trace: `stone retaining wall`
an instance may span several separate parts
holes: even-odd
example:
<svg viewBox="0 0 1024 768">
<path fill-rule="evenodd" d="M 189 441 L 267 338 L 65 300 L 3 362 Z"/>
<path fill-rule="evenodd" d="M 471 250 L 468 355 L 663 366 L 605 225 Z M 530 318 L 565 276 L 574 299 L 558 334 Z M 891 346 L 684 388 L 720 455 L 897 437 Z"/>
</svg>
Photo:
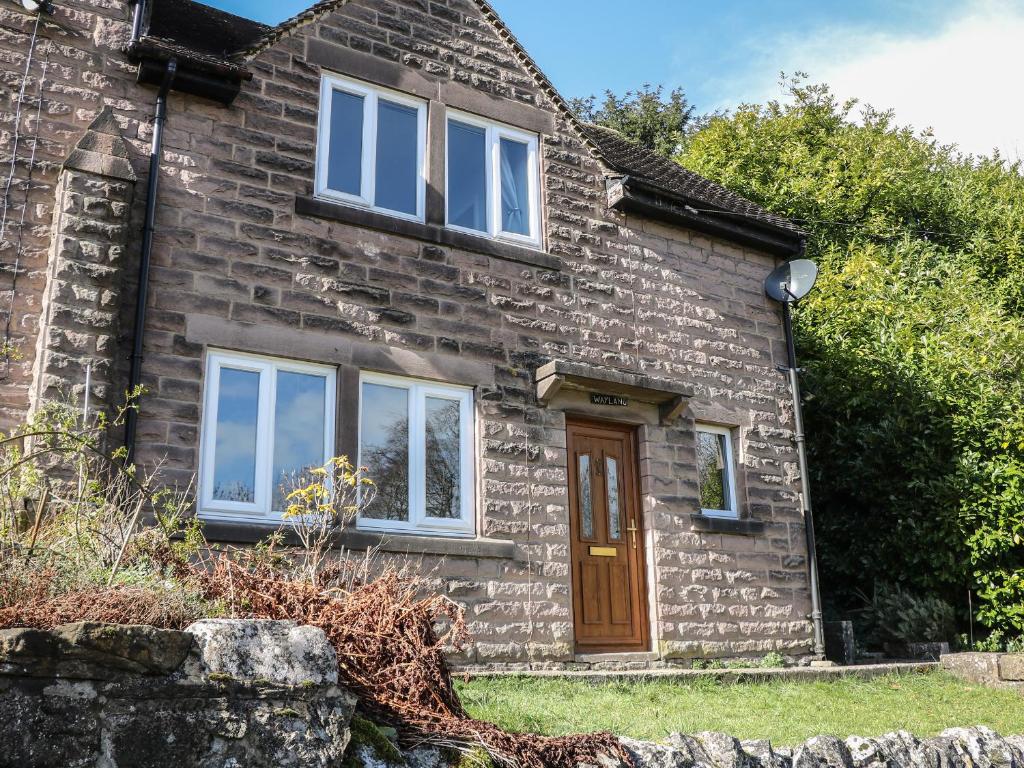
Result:
<svg viewBox="0 0 1024 768">
<path fill-rule="evenodd" d="M 339 687 L 336 654 L 321 629 L 274 621 L 203 620 L 180 632 L 143 627 L 80 623 L 45 631 L 30 629 L 0 630 L 0 768 L 272 768 L 326 768 L 340 765 L 379 768 L 451 768 L 453 755 L 430 747 L 382 756 L 356 738 L 347 755 L 356 698 Z M 639 768 L 1024 768 L 1024 736 L 1002 737 L 985 727 L 949 729 L 936 738 L 919 739 L 903 731 L 876 738 L 817 736 L 793 749 L 773 747 L 768 741 L 741 741 L 722 733 L 674 734 L 661 744 L 622 740 Z M 626 768 L 608 758 L 600 768 Z"/>
<path fill-rule="evenodd" d="M 1015 689 L 1024 693 L 1024 653 L 989 653 L 967 652 L 967 653 L 942 654 L 940 663 L 943 668 L 960 678 L 971 682 L 998 687 Z"/>
<path fill-rule="evenodd" d="M 955 768 L 1021 768 L 1024 764 L 1024 736 L 1002 737 L 987 727 L 950 728 L 937 737 L 922 740 L 902 730 L 877 738 L 817 736 L 792 749 L 774 748 L 767 740 L 742 742 L 722 733 L 703 733 L 691 736 L 674 734 L 662 745 L 625 740 L 639 768 L 668 768 L 677 766 L 691 768 L 717 768 L 725 766 L 737 768 Z"/>
<path fill-rule="evenodd" d="M 28 629 L 0 630 L 0 767 L 37 768 L 171 768 L 307 768 L 339 765 L 347 745 L 355 697 L 337 686 L 337 660 L 322 631 L 288 622 L 206 620 L 192 625 L 186 632 L 86 623 L 67 625 L 50 632 Z"/>
</svg>

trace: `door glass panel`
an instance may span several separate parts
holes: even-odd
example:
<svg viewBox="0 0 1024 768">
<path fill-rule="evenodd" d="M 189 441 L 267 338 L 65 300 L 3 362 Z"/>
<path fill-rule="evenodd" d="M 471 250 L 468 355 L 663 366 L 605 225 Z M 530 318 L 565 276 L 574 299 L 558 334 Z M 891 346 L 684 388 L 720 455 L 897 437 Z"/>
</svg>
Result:
<svg viewBox="0 0 1024 768">
<path fill-rule="evenodd" d="M 429 518 L 460 519 L 461 504 L 460 499 L 461 473 L 460 436 L 460 401 L 434 397 L 425 397 L 426 513 Z"/>
<path fill-rule="evenodd" d="M 217 500 L 251 503 L 255 501 L 255 477 L 260 375 L 258 371 L 250 371 L 221 367 L 217 406 L 216 440 L 214 456 L 213 499 Z"/>
<path fill-rule="evenodd" d="M 591 464 L 589 455 L 581 454 L 578 458 L 578 477 L 581 518 L 582 538 L 594 538 L 593 510 L 591 488 Z"/>
<path fill-rule="evenodd" d="M 528 146 L 524 143 L 502 138 L 500 142 L 501 199 L 502 231 L 529 236 L 530 232 L 529 211 L 530 213 L 528 174 Z"/>
<path fill-rule="evenodd" d="M 376 496 L 362 513 L 365 518 L 404 521 L 409 520 L 408 503 L 409 428 L 408 413 L 409 394 L 407 389 L 373 383 L 364 383 L 362 389 L 362 404 L 360 462 L 367 467 L 368 476 L 376 485 Z"/>
<path fill-rule="evenodd" d="M 417 161 L 418 147 L 418 112 L 416 108 L 379 99 L 378 107 L 376 157 L 375 196 L 374 204 L 379 207 L 415 215 L 417 211 L 418 165 Z"/>
<path fill-rule="evenodd" d="M 273 510 L 282 512 L 285 497 L 294 487 L 302 472 L 312 467 L 322 465 L 325 459 L 324 452 L 326 393 L 326 378 L 322 376 L 288 371 L 278 371 L 276 382 L 276 393 L 273 454 Z"/>
<path fill-rule="evenodd" d="M 451 120 L 448 125 L 448 158 L 447 167 L 448 215 L 450 224 L 478 231 L 487 231 L 486 148 L 486 134 L 485 129 Z"/>
<path fill-rule="evenodd" d="M 729 493 L 729 484 L 727 460 L 726 436 L 721 434 L 697 431 L 697 458 L 700 499 L 702 509 L 728 511 L 733 509 Z"/>
<path fill-rule="evenodd" d="M 609 538 L 615 540 L 621 540 L 621 531 L 618 474 L 617 459 L 610 457 L 606 457 L 606 479 L 608 499 L 609 529 Z"/>
<path fill-rule="evenodd" d="M 361 194 L 361 171 L 364 97 L 338 90 L 333 90 L 331 104 L 327 185 L 332 190 L 357 195 Z"/>
</svg>

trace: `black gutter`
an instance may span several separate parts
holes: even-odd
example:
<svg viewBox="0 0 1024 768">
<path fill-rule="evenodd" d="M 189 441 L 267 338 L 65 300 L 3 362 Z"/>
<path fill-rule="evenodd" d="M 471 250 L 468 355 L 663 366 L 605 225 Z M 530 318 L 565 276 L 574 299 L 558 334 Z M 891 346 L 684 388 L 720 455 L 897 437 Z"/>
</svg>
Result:
<svg viewBox="0 0 1024 768">
<path fill-rule="evenodd" d="M 173 58 L 167 62 L 163 80 L 156 98 L 143 230 L 138 280 L 137 297 L 133 334 L 133 343 L 127 393 L 132 397 L 141 383 L 141 370 L 143 355 L 143 342 L 148 294 L 151 259 L 157 202 L 157 196 L 167 99 L 168 94 L 174 82 L 177 69 L 177 61 Z M 125 464 L 130 467 L 134 460 L 138 415 L 138 401 L 134 398 L 126 414 L 124 443 L 126 450 Z M 142 3 L 136 5 L 137 12 Z"/>
<path fill-rule="evenodd" d="M 627 175 L 608 183 L 608 204 L 613 209 L 631 211 L 699 231 L 786 258 L 793 258 L 802 254 L 806 237 L 804 233 L 777 226 L 726 210 L 708 210 L 708 205 L 700 201 L 688 201 L 675 194 Z"/>
</svg>

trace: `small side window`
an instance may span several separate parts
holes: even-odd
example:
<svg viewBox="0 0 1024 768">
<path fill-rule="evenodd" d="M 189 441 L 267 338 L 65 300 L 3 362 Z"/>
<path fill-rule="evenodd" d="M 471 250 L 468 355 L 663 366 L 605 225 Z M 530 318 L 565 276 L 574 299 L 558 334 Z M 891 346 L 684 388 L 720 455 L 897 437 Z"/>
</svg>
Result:
<svg viewBox="0 0 1024 768">
<path fill-rule="evenodd" d="M 736 499 L 735 466 L 732 433 L 731 429 L 711 425 L 699 424 L 696 429 L 698 482 L 701 508 L 704 515 L 732 518 L 738 517 L 738 507 Z"/>
<path fill-rule="evenodd" d="M 446 184 L 447 222 L 449 227 L 487 236 L 539 247 L 541 243 L 539 201 L 539 161 L 537 136 L 459 113 L 449 112 L 447 123 L 447 161 Z"/>
</svg>

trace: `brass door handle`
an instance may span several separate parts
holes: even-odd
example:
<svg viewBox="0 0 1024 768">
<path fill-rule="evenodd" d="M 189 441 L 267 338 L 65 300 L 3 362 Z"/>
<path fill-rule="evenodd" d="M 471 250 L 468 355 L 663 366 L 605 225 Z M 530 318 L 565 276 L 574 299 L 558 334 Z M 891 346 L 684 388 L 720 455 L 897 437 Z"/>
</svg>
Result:
<svg viewBox="0 0 1024 768">
<path fill-rule="evenodd" d="M 628 526 L 626 530 L 631 533 L 632 537 L 632 544 L 634 549 L 637 549 L 637 534 L 638 528 L 636 527 L 635 520 L 631 518 L 629 528 Z"/>
</svg>

